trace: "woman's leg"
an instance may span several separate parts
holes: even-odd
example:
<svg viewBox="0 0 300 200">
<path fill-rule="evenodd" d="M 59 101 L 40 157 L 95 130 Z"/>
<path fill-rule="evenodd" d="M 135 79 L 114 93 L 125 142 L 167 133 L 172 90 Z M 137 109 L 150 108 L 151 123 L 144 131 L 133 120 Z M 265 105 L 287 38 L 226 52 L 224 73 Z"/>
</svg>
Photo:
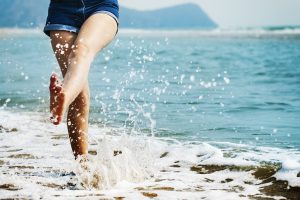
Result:
<svg viewBox="0 0 300 200">
<path fill-rule="evenodd" d="M 77 97 L 70 105 L 68 110 L 67 121 L 68 130 L 72 149 L 75 157 L 87 153 L 87 134 L 88 128 L 89 106 L 89 87 L 86 81 L 85 87 Z M 74 43 L 77 37 L 77 34 L 65 31 L 51 31 L 50 35 L 52 47 L 64 77 L 66 73 L 68 68 L 68 59 L 71 52 L 71 47 Z M 51 77 L 50 94 L 55 93 L 56 86 L 58 86 L 56 74 Z M 56 95 L 50 95 L 53 103 L 55 102 L 54 97 Z M 55 104 L 51 103 L 50 108 L 52 110 L 56 103 Z"/>
<path fill-rule="evenodd" d="M 68 64 L 65 76 L 61 86 L 55 83 L 57 78 L 57 77 L 52 78 L 50 86 L 52 89 L 50 101 L 50 107 L 52 115 L 56 118 L 55 124 L 59 124 L 61 121 L 67 107 L 72 109 L 70 105 L 83 90 L 87 88 L 88 76 L 90 65 L 95 55 L 112 41 L 117 30 L 117 23 L 112 17 L 106 14 L 98 13 L 88 18 L 81 28 L 80 32 L 75 40 L 68 58 Z M 77 139 L 74 145 L 75 149 L 75 156 L 79 154 L 86 154 L 87 150 L 86 134 L 82 134 Z M 77 118 L 82 114 L 79 112 L 72 117 Z M 80 146 L 78 140 L 79 140 L 86 145 Z M 88 105 L 88 101 L 80 101 L 84 103 Z M 82 151 L 76 152 L 76 149 L 82 149 Z M 87 117 L 86 120 L 80 120 L 87 122 Z M 85 135 L 85 137 L 81 136 Z"/>
</svg>

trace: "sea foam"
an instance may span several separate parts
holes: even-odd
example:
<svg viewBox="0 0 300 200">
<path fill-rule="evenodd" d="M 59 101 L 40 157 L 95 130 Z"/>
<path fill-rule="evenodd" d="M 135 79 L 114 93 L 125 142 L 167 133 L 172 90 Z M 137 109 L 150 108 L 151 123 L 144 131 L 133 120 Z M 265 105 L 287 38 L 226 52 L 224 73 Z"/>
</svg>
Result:
<svg viewBox="0 0 300 200">
<path fill-rule="evenodd" d="M 129 199 L 142 199 L 152 195 L 160 199 L 172 199 L 176 198 L 197 199 L 202 198 L 213 199 L 221 196 L 225 199 L 247 199 L 251 196 L 265 197 L 271 194 L 263 193 L 263 188 L 271 184 L 261 182 L 272 175 L 279 180 L 289 181 L 290 186 L 300 186 L 300 181 L 296 174 L 300 171 L 299 156 L 299 151 L 265 147 L 259 147 L 229 143 L 190 141 L 180 141 L 169 138 L 150 137 L 142 135 L 129 135 L 123 128 L 101 127 L 96 124 L 91 126 L 89 135 L 90 155 L 75 162 L 70 148 L 65 125 L 54 127 L 47 121 L 47 115 L 39 113 L 15 113 L 11 111 L 0 110 L 1 124 L 4 128 L 0 134 L 0 148 L 2 152 L 0 162 L 1 173 L 0 180 L 0 187 L 5 189 L 0 191 L 1 197 L 6 198 L 20 197 L 33 199 L 44 198 L 72 199 L 76 197 L 91 198 L 104 197 L 108 198 L 125 197 Z M 286 159 L 293 156 L 293 160 Z"/>
</svg>

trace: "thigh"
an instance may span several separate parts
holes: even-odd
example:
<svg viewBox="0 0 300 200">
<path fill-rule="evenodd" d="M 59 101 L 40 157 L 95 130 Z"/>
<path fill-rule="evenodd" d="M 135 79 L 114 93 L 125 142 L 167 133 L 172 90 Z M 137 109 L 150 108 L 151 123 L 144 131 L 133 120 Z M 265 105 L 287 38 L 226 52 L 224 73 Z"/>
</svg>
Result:
<svg viewBox="0 0 300 200">
<path fill-rule="evenodd" d="M 68 58 L 71 52 L 72 47 L 77 37 L 77 34 L 67 31 L 51 31 L 50 34 L 51 41 L 52 47 L 53 50 L 60 67 L 63 75 L 64 76 L 67 71 L 68 63 Z"/>
<path fill-rule="evenodd" d="M 49 36 L 50 36 L 50 32 L 56 30 L 63 30 L 78 33 L 84 21 L 84 17 L 82 14 L 82 5 L 83 7 L 81 0 L 51 0 L 49 5 L 48 14 L 45 26 L 44 28 L 44 32 Z"/>
<path fill-rule="evenodd" d="M 112 41 L 116 34 L 117 30 L 117 23 L 114 18 L 106 14 L 102 13 L 96 13 L 91 16 L 85 21 L 80 30 L 75 42 L 75 46 L 77 45 L 81 45 L 81 44 L 88 48 L 88 52 L 90 56 L 95 56 L 95 54 L 105 47 Z"/>
</svg>

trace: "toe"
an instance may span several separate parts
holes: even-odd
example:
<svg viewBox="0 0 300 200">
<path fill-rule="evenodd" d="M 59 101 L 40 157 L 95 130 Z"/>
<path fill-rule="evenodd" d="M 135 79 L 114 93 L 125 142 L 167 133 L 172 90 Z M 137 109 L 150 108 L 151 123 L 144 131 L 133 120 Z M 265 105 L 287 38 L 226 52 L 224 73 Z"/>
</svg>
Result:
<svg viewBox="0 0 300 200">
<path fill-rule="evenodd" d="M 63 117 L 59 116 L 57 118 L 57 124 L 56 125 L 60 124 L 62 120 L 62 118 Z"/>
<path fill-rule="evenodd" d="M 50 91 L 56 90 L 55 89 L 57 81 L 57 76 L 53 74 L 52 74 L 50 79 L 50 83 L 49 87 Z"/>
<path fill-rule="evenodd" d="M 52 73 L 51 77 L 50 78 L 51 83 L 55 83 L 56 82 L 58 78 L 57 79 L 57 74 L 56 73 Z"/>
<path fill-rule="evenodd" d="M 60 86 L 55 86 L 54 90 L 56 94 L 60 93 L 62 91 L 62 87 Z"/>
<path fill-rule="evenodd" d="M 59 125 L 61 123 L 62 119 L 62 117 L 60 116 L 55 116 L 55 117 L 51 119 L 51 122 L 55 125 Z"/>
</svg>

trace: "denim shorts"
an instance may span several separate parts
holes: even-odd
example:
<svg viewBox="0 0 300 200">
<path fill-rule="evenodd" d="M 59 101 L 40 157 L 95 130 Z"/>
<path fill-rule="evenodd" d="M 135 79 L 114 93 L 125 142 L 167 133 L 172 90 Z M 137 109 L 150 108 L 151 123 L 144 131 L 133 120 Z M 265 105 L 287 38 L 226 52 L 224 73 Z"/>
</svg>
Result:
<svg viewBox="0 0 300 200">
<path fill-rule="evenodd" d="M 57 30 L 63 30 L 78 33 L 81 27 L 87 18 L 94 14 L 99 13 L 104 13 L 110 16 L 115 19 L 118 25 L 119 23 L 118 19 L 119 17 L 119 9 L 118 0 L 51 0 L 48 11 L 48 15 L 45 27 L 44 28 L 44 33 L 50 37 L 50 31 Z"/>
</svg>

